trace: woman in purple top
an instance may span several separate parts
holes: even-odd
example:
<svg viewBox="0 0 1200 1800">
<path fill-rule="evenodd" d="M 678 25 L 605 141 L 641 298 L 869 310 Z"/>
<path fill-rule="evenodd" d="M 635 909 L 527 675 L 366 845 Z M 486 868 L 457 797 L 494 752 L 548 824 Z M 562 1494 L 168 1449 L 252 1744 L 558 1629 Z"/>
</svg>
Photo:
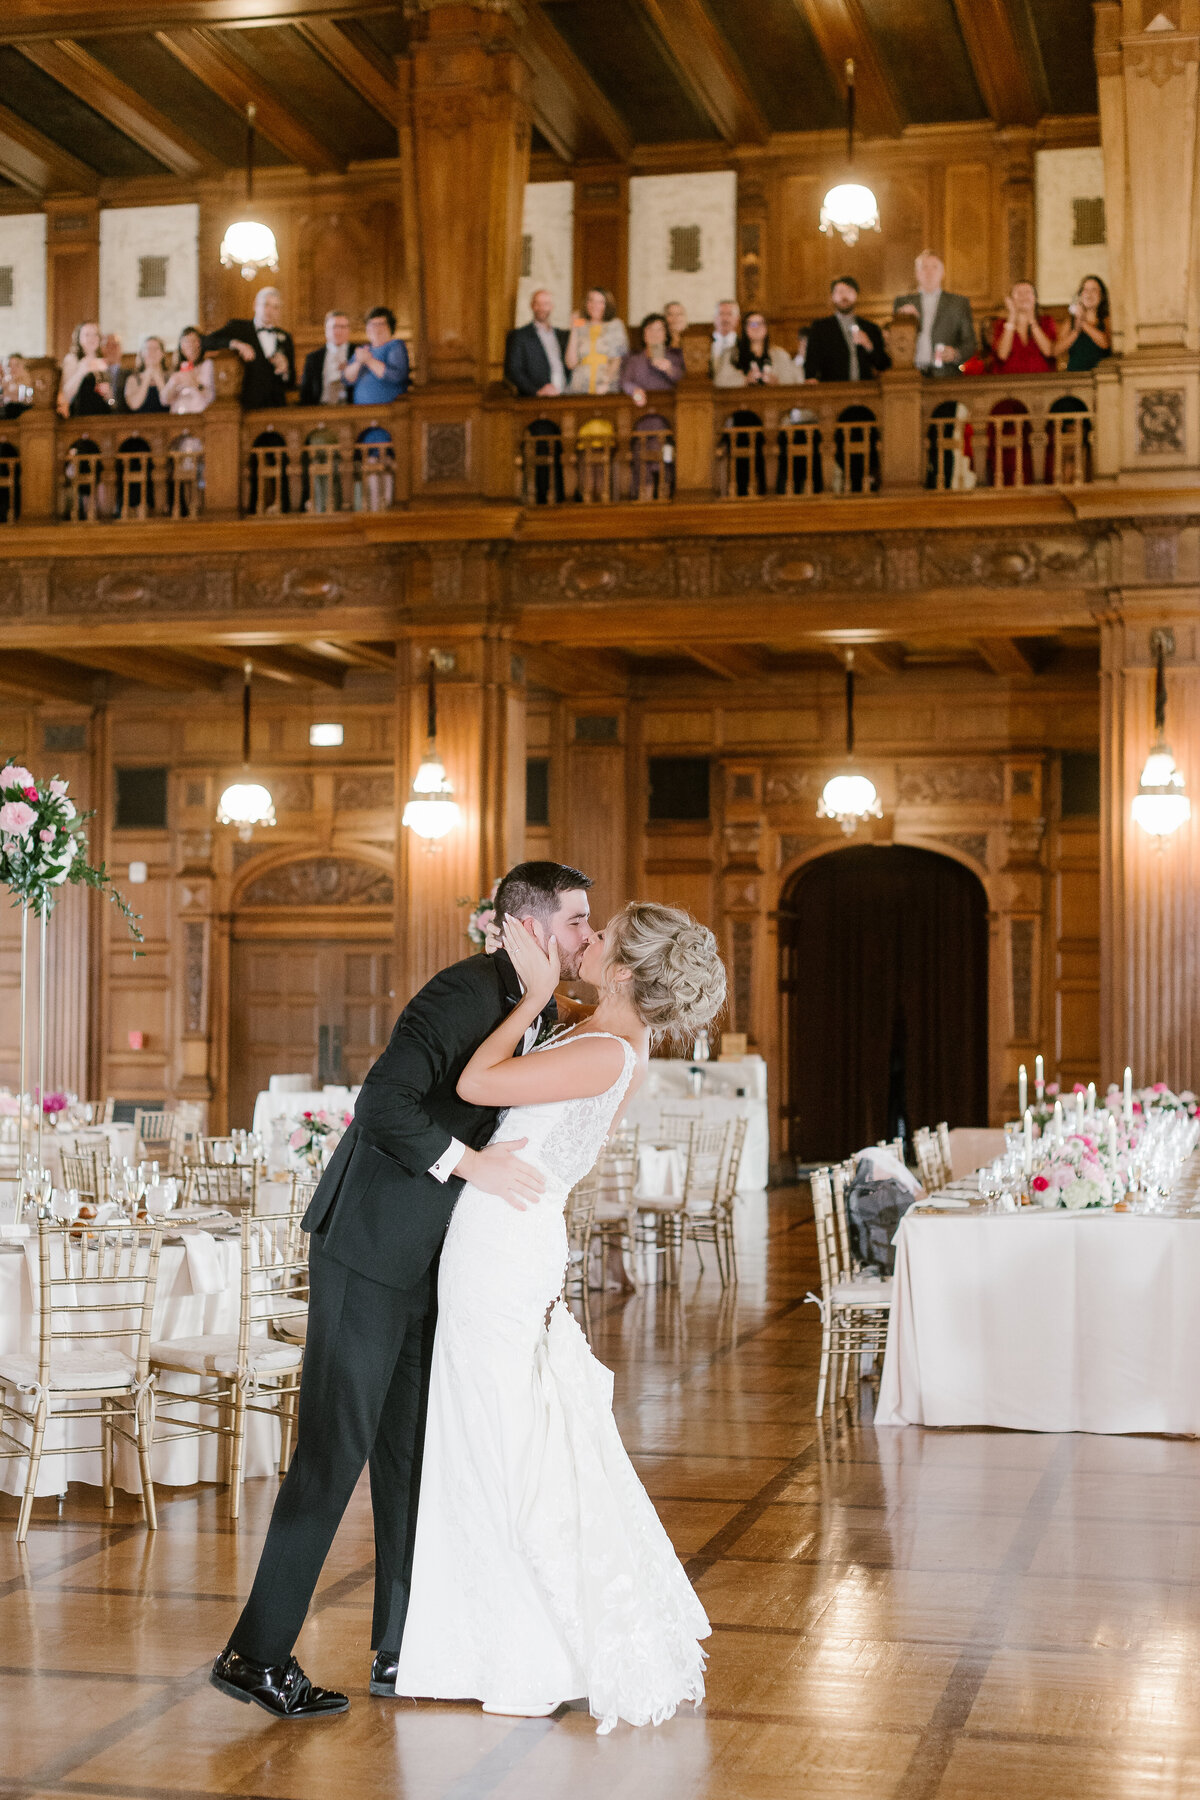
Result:
<svg viewBox="0 0 1200 1800">
<path fill-rule="evenodd" d="M 648 391 L 672 391 L 685 372 L 684 356 L 680 350 L 668 347 L 668 329 L 665 317 L 660 313 L 651 313 L 644 318 L 641 325 L 643 348 L 625 358 L 621 378 L 621 389 L 632 397 L 638 406 L 645 406 Z"/>
</svg>

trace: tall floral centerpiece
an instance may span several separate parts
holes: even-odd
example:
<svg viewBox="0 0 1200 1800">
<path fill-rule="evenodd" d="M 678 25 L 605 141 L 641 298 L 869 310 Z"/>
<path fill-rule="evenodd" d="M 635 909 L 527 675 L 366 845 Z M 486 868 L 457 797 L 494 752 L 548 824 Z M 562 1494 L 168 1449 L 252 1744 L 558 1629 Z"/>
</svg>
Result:
<svg viewBox="0 0 1200 1800">
<path fill-rule="evenodd" d="M 0 884 L 9 890 L 12 904 L 21 908 L 20 1011 L 20 1062 L 18 1118 L 18 1190 L 25 1173 L 24 1118 L 28 1001 L 28 943 L 30 914 L 38 918 L 41 937 L 39 976 L 39 1102 L 46 1093 L 45 1070 L 47 965 L 47 927 L 54 906 L 64 885 L 85 885 L 107 894 L 122 914 L 136 943 L 143 940 L 137 917 L 110 880 L 104 865 L 89 863 L 86 824 L 92 813 L 79 813 L 69 795 L 69 783 L 57 776 L 39 781 L 27 768 L 7 760 L 0 769 Z M 39 1104 L 36 1130 L 36 1176 L 41 1177 L 43 1106 Z"/>
<path fill-rule="evenodd" d="M 470 907 L 466 930 L 469 941 L 478 949 L 486 949 L 493 935 L 498 943 L 498 926 L 495 909 L 495 899 L 500 883 L 498 878 L 493 884 L 488 894 L 474 900 L 465 896 L 458 900 L 459 907 Z"/>
</svg>

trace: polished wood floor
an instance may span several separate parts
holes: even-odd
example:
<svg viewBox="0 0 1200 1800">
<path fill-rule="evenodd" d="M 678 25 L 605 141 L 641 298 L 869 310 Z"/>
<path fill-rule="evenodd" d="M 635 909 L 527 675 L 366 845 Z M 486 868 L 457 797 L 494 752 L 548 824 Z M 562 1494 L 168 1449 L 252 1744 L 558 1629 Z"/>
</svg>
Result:
<svg viewBox="0 0 1200 1800">
<path fill-rule="evenodd" d="M 366 1693 L 371 1561 L 369 1505 L 361 1492 L 337 1542 L 298 1653 L 315 1677 L 352 1693 L 349 1715 L 314 1725 L 278 1725 L 213 1693 L 206 1676 L 252 1574 L 275 1484 L 251 1482 L 240 1529 L 231 1530 L 213 1489 L 161 1494 L 159 1533 L 147 1536 L 127 1501 L 102 1525 L 94 1491 L 71 1490 L 62 1517 L 40 1502 L 25 1555 L 12 1542 L 15 1502 L 0 1503 L 0 1795 L 149 1800 L 157 1796 L 343 1800 L 382 1793 L 408 1800 L 794 1800 L 1137 1799 L 1200 1795 L 1200 1447 L 1192 1442 L 978 1432 L 875 1431 L 844 1418 L 818 1432 L 811 1416 L 818 1340 L 817 1312 L 802 1301 L 816 1274 L 811 1215 L 801 1192 L 782 1191 L 747 1225 L 740 1290 L 722 1305 L 713 1271 L 698 1285 L 691 1260 L 684 1307 L 660 1295 L 612 1299 L 593 1331 L 598 1351 L 616 1370 L 621 1428 L 714 1622 L 706 1707 L 661 1727 L 597 1738 L 584 1712 L 520 1723 L 485 1717 L 474 1707 L 374 1701 Z"/>
</svg>

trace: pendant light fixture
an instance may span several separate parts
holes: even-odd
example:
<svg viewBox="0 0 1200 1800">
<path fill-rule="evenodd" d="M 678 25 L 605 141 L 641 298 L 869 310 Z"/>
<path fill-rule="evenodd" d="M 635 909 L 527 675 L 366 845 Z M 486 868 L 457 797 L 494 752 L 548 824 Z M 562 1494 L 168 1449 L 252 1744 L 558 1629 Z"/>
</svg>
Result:
<svg viewBox="0 0 1200 1800">
<path fill-rule="evenodd" d="M 251 280 L 264 269 L 278 270 L 278 254 L 275 236 L 269 226 L 249 216 L 228 225 L 220 248 L 220 260 L 223 267 L 239 267 L 244 279 Z M 248 216 L 253 195 L 255 105 L 251 103 L 247 105 L 246 194 Z"/>
<path fill-rule="evenodd" d="M 459 823 L 460 810 L 437 750 L 436 652 L 431 652 L 428 665 L 427 710 L 427 738 L 424 756 L 414 779 L 410 795 L 402 816 L 402 823 L 425 841 L 430 850 Z"/>
<path fill-rule="evenodd" d="M 239 839 L 248 843 L 255 827 L 274 827 L 277 823 L 272 796 L 266 787 L 249 779 L 251 690 L 252 663 L 248 660 L 244 662 L 242 765 L 243 779 L 226 787 L 219 800 L 216 816 L 217 824 L 236 826 Z"/>
<path fill-rule="evenodd" d="M 853 835 L 859 824 L 872 817 L 882 818 L 882 807 L 873 781 L 854 766 L 854 690 L 853 649 L 845 651 L 846 745 L 847 767 L 826 782 L 817 807 L 817 817 L 836 819 L 846 835 Z"/>
<path fill-rule="evenodd" d="M 855 114 L 855 66 L 852 58 L 847 58 L 844 65 L 847 93 L 847 180 L 832 187 L 826 194 L 821 209 L 819 230 L 827 236 L 839 236 L 848 247 L 854 246 L 862 232 L 870 230 L 880 232 L 881 226 L 878 204 L 871 189 L 850 179 L 853 160 Z"/>
<path fill-rule="evenodd" d="M 1170 746 L 1165 740 L 1166 695 L 1165 655 L 1174 653 L 1174 634 L 1168 631 L 1156 630 L 1150 636 L 1156 662 L 1155 704 L 1155 740 L 1143 768 L 1138 791 L 1132 802 L 1132 817 L 1147 833 L 1160 841 L 1174 832 L 1190 818 L 1191 809 L 1184 776 L 1176 767 Z"/>
</svg>

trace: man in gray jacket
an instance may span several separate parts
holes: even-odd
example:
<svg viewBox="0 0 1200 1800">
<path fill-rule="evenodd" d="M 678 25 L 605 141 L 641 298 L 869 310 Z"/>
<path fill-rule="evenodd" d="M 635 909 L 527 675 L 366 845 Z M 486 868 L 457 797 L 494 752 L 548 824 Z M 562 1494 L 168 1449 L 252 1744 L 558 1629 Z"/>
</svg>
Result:
<svg viewBox="0 0 1200 1800">
<path fill-rule="evenodd" d="M 976 336 L 969 302 L 967 297 L 943 291 L 945 265 L 936 252 L 926 249 L 917 256 L 915 264 L 917 292 L 899 297 L 895 303 L 895 313 L 909 315 L 916 319 L 918 331 L 914 363 L 929 377 L 956 375 L 961 365 L 976 353 Z"/>
</svg>

